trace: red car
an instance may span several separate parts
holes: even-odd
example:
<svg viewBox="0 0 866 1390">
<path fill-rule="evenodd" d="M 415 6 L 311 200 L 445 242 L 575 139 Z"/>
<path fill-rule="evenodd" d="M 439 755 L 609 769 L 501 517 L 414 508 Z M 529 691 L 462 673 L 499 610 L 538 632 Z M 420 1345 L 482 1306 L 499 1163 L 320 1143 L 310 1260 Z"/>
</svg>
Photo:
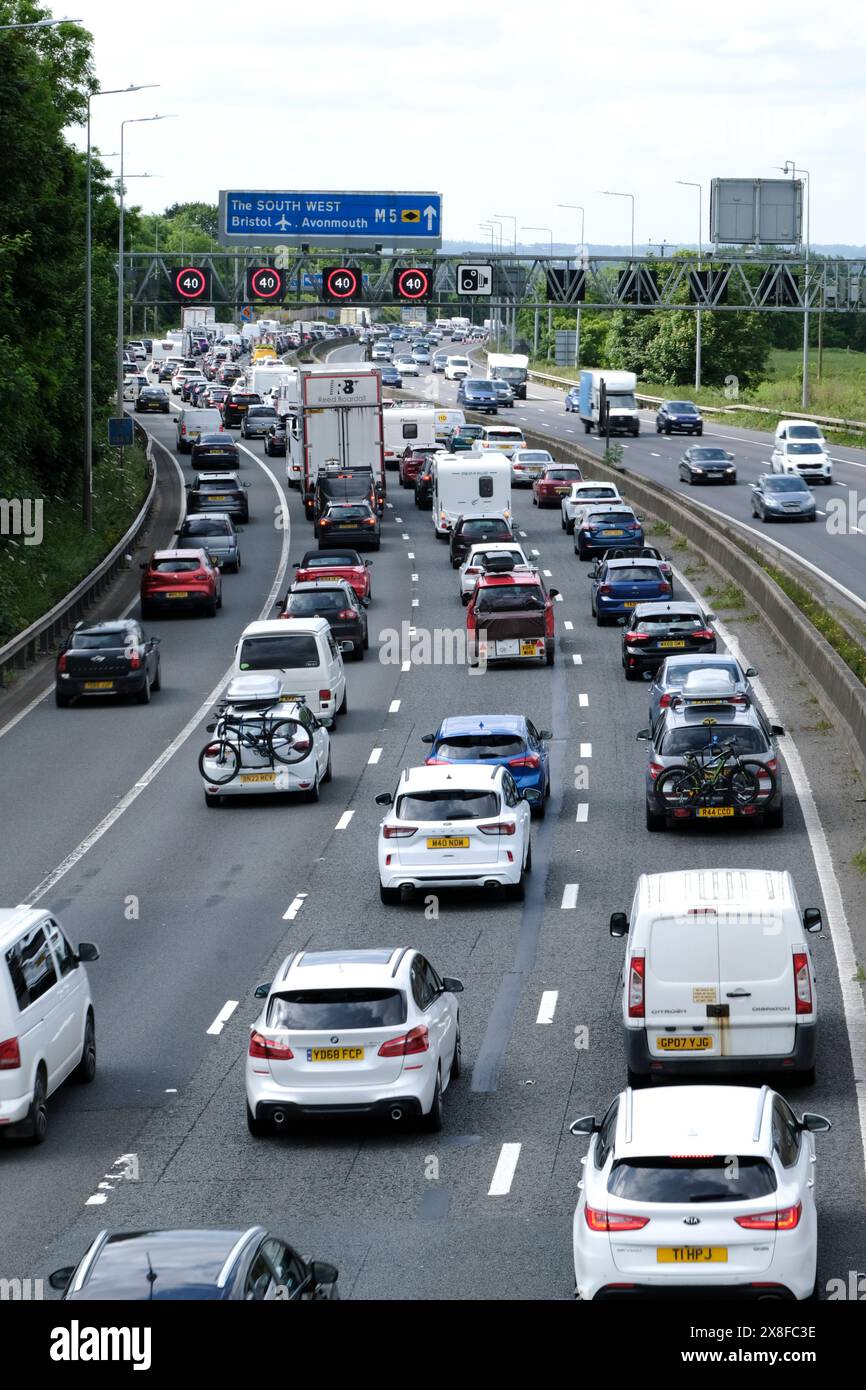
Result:
<svg viewBox="0 0 866 1390">
<path fill-rule="evenodd" d="M 555 659 L 555 635 L 553 602 L 559 591 L 554 588 L 547 590 L 537 569 L 515 568 L 512 556 L 503 556 L 499 567 L 495 560 L 479 578 L 467 608 L 467 629 L 471 664 L 477 664 L 479 657 L 487 662 L 535 660 L 551 665 Z"/>
<path fill-rule="evenodd" d="M 356 550 L 336 547 L 332 549 L 309 550 L 294 567 L 297 571 L 296 582 L 301 583 L 329 579 L 344 579 L 352 588 L 359 599 L 369 601 L 372 596 L 370 571 L 371 561 L 363 559 Z"/>
<path fill-rule="evenodd" d="M 440 449 L 438 445 L 434 447 L 423 446 L 413 450 L 411 447 L 406 449 L 400 461 L 399 468 L 399 483 L 402 488 L 414 488 L 419 473 L 424 467 Z"/>
<path fill-rule="evenodd" d="M 141 615 L 144 620 L 168 608 L 187 606 L 202 609 L 210 617 L 215 616 L 217 609 L 222 607 L 221 577 L 219 568 L 210 559 L 207 552 L 201 549 L 175 549 L 154 552 L 149 561 L 142 564 L 143 573 L 140 587 Z"/>
<path fill-rule="evenodd" d="M 533 504 L 542 509 L 560 506 L 561 497 L 570 493 L 571 483 L 582 480 L 582 473 L 578 465 L 565 465 L 557 464 L 546 467 L 542 475 L 533 483 Z"/>
</svg>

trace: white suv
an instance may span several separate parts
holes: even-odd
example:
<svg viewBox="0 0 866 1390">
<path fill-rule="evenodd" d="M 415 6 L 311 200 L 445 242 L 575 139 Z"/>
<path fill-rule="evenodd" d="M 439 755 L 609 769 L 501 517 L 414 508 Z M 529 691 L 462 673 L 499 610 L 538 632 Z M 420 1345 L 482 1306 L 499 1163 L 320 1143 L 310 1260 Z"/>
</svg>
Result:
<svg viewBox="0 0 866 1390">
<path fill-rule="evenodd" d="M 442 1129 L 442 1095 L 461 1072 L 460 1018 L 456 995 L 464 990 L 460 980 L 441 976 L 416 949 L 301 950 L 286 957 L 272 983 L 259 986 L 254 993 L 266 1002 L 251 1029 L 246 1066 L 247 1121 L 250 1132 L 257 1137 L 285 1129 L 294 1118 L 319 1115 L 380 1116 L 398 1123 L 411 1117 L 422 1118 L 425 1129 Z"/>
<path fill-rule="evenodd" d="M 824 444 L 815 439 L 795 439 L 787 438 L 776 442 L 771 457 L 771 469 L 773 473 L 793 474 L 798 475 L 808 481 L 819 481 L 829 485 L 833 480 L 831 460 Z"/>
<path fill-rule="evenodd" d="M 99 951 L 90 943 L 82 943 L 74 951 L 57 920 L 47 910 L 20 905 L 12 909 L 0 909 L 0 1136 L 25 1137 L 34 1145 L 44 1141 L 47 1131 L 47 1098 L 70 1076 L 81 1082 L 92 1082 L 96 1072 L 94 1011 L 84 962 L 99 959 Z"/>
<path fill-rule="evenodd" d="M 573 534 L 575 518 L 578 510 L 589 503 L 609 501 L 625 505 L 617 487 L 602 481 L 585 480 L 571 484 L 571 492 L 561 499 L 561 527 L 569 534 Z"/>
<path fill-rule="evenodd" d="M 572 1229 L 576 1297 L 585 1300 L 666 1294 L 688 1298 L 697 1289 L 735 1290 L 742 1296 L 806 1300 L 815 1292 L 817 1256 L 817 1214 L 814 1195 L 815 1133 L 829 1131 L 830 1121 L 813 1113 L 797 1118 L 783 1097 L 768 1087 L 687 1086 L 635 1092 L 628 1088 L 615 1099 L 599 1124 L 591 1114 L 572 1123 L 570 1133 L 590 1137 Z"/>
<path fill-rule="evenodd" d="M 526 873 L 531 871 L 530 806 L 542 800 L 541 792 L 519 790 L 506 767 L 468 764 L 458 766 L 424 766 L 403 770 L 394 795 L 386 792 L 376 797 L 376 803 L 390 808 L 380 825 L 378 853 L 381 902 L 399 904 L 403 889 L 422 889 L 430 887 L 504 887 L 509 898 L 523 899 Z"/>
</svg>

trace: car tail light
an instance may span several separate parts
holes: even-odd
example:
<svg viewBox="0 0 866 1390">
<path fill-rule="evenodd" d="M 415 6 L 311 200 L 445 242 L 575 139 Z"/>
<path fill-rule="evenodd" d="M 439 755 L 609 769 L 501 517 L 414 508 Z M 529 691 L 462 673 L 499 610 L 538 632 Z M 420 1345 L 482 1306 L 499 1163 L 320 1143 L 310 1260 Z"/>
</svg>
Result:
<svg viewBox="0 0 866 1390">
<path fill-rule="evenodd" d="M 471 566 L 466 568 L 465 574 L 468 575 L 478 574 L 482 572 L 481 568 L 477 566 Z"/>
<path fill-rule="evenodd" d="M 674 696 L 672 692 L 666 692 L 661 698 L 659 704 L 661 709 L 670 707 Z"/>
<path fill-rule="evenodd" d="M 651 777 L 654 781 L 664 770 L 664 765 L 654 761 L 650 761 L 648 768 Z"/>
<path fill-rule="evenodd" d="M 636 955 L 631 958 L 628 975 L 628 1017 L 633 1018 L 645 1018 L 644 988 L 645 978 L 645 957 Z"/>
<path fill-rule="evenodd" d="M 766 761 L 764 765 L 768 772 L 774 775 L 777 773 L 778 767 L 778 760 L 774 758 Z"/>
<path fill-rule="evenodd" d="M 660 586 L 661 593 L 670 593 L 671 589 L 670 585 L 667 581 L 663 581 Z"/>
<path fill-rule="evenodd" d="M 319 519 L 319 527 L 331 525 L 331 519 L 323 517 Z"/>
<path fill-rule="evenodd" d="M 508 767 L 539 768 L 541 764 L 540 756 L 534 754 L 525 754 L 508 760 Z"/>
<path fill-rule="evenodd" d="M 346 609 L 337 611 L 337 618 L 347 620 L 352 619 L 355 615 L 353 609 Z"/>
<path fill-rule="evenodd" d="M 629 643 L 650 641 L 653 638 L 653 634 L 646 632 L 628 632 L 626 635 L 626 641 Z"/>
<path fill-rule="evenodd" d="M 784 1208 L 774 1212 L 767 1212 L 733 1218 L 740 1227 L 749 1230 L 793 1230 L 798 1226 L 802 1212 L 802 1203 Z"/>
<path fill-rule="evenodd" d="M 813 1013 L 813 1005 L 808 955 L 804 952 L 794 952 L 793 957 L 794 984 L 795 994 L 795 1012 L 798 1015 Z"/>
<path fill-rule="evenodd" d="M 612 592 L 612 586 L 608 584 L 603 584 L 599 586 L 597 593 L 601 596 L 610 596 Z"/>
<path fill-rule="evenodd" d="M 613 1213 L 599 1209 L 593 1208 L 588 1205 L 585 1208 L 585 1220 L 590 1230 L 598 1232 L 609 1232 L 616 1233 L 643 1229 L 649 1222 L 649 1218 L 635 1216 L 624 1213 Z"/>
<path fill-rule="evenodd" d="M 417 833 L 418 827 L 413 825 L 407 825 L 385 824 L 382 828 L 383 838 L 389 839 L 398 838 L 407 838 Z"/>
<path fill-rule="evenodd" d="M 331 698 L 331 690 L 326 688 L 319 690 L 318 694 L 320 702 L 328 702 Z"/>
<path fill-rule="evenodd" d="M 449 760 L 440 758 L 433 756 L 431 756 L 425 759 L 425 765 L 449 765 Z"/>
<path fill-rule="evenodd" d="M 378 1055 L 384 1057 L 398 1057 L 419 1054 L 429 1050 L 429 1034 L 426 1026 L 417 1026 L 405 1034 L 383 1042 L 378 1050 Z"/>
<path fill-rule="evenodd" d="M 479 825 L 478 828 L 481 832 L 488 835 L 511 836 L 516 833 L 516 822 L 510 821 L 508 822 L 492 822 Z"/>
<path fill-rule="evenodd" d="M 60 655 L 57 668 L 60 673 L 66 672 L 67 668 L 67 654 L 65 653 Z"/>
<path fill-rule="evenodd" d="M 363 520 L 363 524 L 369 526 L 374 526 L 377 524 L 375 518 L 366 518 Z"/>
<path fill-rule="evenodd" d="M 264 1058 L 274 1060 L 290 1060 L 295 1056 L 288 1044 L 264 1037 L 260 1032 L 253 1031 L 250 1036 L 248 1055 L 255 1058 Z"/>
<path fill-rule="evenodd" d="M 710 640 L 715 636 L 711 629 L 704 628 L 693 631 L 692 637 L 699 640 Z"/>
<path fill-rule="evenodd" d="M 140 654 L 136 651 L 132 651 L 129 658 L 130 669 L 139 669 L 142 665 Z"/>
<path fill-rule="evenodd" d="M 17 1036 L 0 1042 L 0 1070 L 10 1070 L 20 1068 L 21 1062 L 19 1044 Z"/>
</svg>

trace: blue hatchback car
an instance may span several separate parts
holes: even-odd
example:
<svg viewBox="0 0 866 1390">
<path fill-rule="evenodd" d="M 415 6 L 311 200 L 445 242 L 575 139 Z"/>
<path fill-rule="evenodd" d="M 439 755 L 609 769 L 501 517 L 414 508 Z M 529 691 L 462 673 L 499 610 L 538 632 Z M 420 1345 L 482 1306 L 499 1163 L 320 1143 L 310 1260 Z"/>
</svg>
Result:
<svg viewBox="0 0 866 1390">
<path fill-rule="evenodd" d="M 422 742 L 432 745 L 426 764 L 482 763 L 507 767 L 520 791 L 531 789 L 540 791 L 544 799 L 531 809 L 536 818 L 544 818 L 547 798 L 550 794 L 550 762 L 547 742 L 553 735 L 547 730 L 537 730 L 533 723 L 522 715 L 492 715 L 456 716 L 444 719 L 435 733 L 423 735 Z"/>
<path fill-rule="evenodd" d="M 603 561 L 589 576 L 592 582 L 591 597 L 591 610 L 598 626 L 602 626 L 612 620 L 624 620 L 639 604 L 670 598 L 671 588 L 658 563 L 649 559 L 624 557 Z"/>
</svg>

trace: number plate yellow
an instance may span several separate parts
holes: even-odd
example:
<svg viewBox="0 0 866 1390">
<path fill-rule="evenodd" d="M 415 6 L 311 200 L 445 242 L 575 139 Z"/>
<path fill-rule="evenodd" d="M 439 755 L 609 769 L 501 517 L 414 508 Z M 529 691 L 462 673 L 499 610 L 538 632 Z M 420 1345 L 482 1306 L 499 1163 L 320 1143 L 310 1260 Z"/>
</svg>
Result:
<svg viewBox="0 0 866 1390">
<path fill-rule="evenodd" d="M 684 648 L 686 644 L 684 640 L 663 640 L 658 644 L 662 648 Z"/>
<path fill-rule="evenodd" d="M 365 1049 L 361 1047 L 321 1047 L 307 1049 L 307 1060 L 314 1063 L 325 1062 L 355 1062 L 364 1060 Z"/>
<path fill-rule="evenodd" d="M 728 1261 L 728 1250 L 724 1247 L 662 1247 L 657 1249 L 657 1263 L 695 1264 L 700 1263 L 724 1263 Z"/>
<path fill-rule="evenodd" d="M 83 686 L 87 690 L 99 690 L 114 689 L 114 681 L 86 681 Z"/>
<path fill-rule="evenodd" d="M 689 1051 L 712 1050 L 713 1040 L 710 1035 L 659 1035 L 656 1040 L 657 1047 L 663 1051 Z"/>
<path fill-rule="evenodd" d="M 460 836 L 441 836 L 437 837 L 429 837 L 426 843 L 428 849 L 432 850 L 439 849 L 468 848 L 470 844 L 470 837 Z"/>
<path fill-rule="evenodd" d="M 698 809 L 696 816 L 706 818 L 729 817 L 734 815 L 734 807 L 704 807 Z"/>
<path fill-rule="evenodd" d="M 275 772 L 264 772 L 262 773 L 241 773 L 239 780 L 243 783 L 274 783 L 276 775 Z"/>
<path fill-rule="evenodd" d="M 189 596 L 187 591 L 172 591 L 166 593 L 165 597 L 172 599 L 185 599 Z"/>
<path fill-rule="evenodd" d="M 522 642 L 520 645 L 520 655 L 530 657 L 538 655 L 538 648 L 534 642 Z"/>
</svg>

